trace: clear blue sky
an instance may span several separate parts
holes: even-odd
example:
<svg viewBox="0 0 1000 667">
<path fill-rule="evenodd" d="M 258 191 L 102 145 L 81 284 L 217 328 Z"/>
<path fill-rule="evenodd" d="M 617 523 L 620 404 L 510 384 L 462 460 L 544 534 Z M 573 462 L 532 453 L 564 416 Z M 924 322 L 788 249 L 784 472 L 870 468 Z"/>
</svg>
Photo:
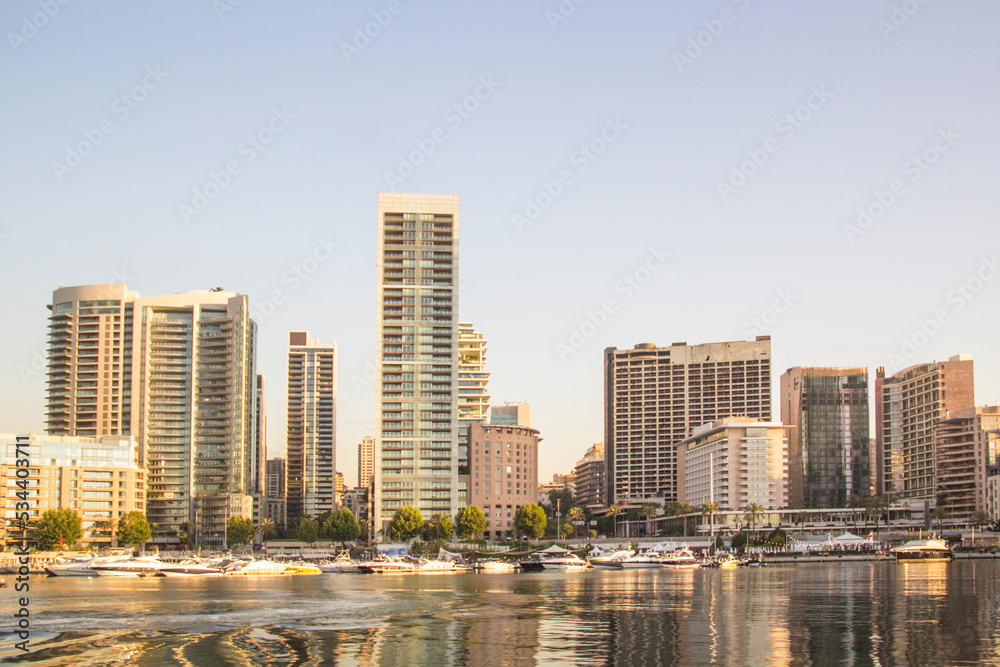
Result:
<svg viewBox="0 0 1000 667">
<path fill-rule="evenodd" d="M 844 1 L 564 2 L 282 2 L 208 0 L 159 3 L 10 0 L 0 5 L 0 61 L 1 233 L 3 344 L 0 349 L 0 431 L 43 431 L 44 369 L 47 305 L 56 286 L 123 281 L 145 296 L 217 287 L 248 293 L 256 305 L 278 290 L 282 302 L 261 322 L 259 367 L 268 379 L 271 453 L 284 451 L 284 371 L 288 329 L 339 344 L 338 468 L 356 482 L 356 445 L 375 423 L 375 392 L 364 371 L 374 360 L 376 201 L 379 190 L 461 195 L 461 316 L 486 333 L 493 402 L 529 400 L 541 435 L 540 478 L 566 471 L 602 433 L 602 349 L 639 343 L 708 342 L 772 335 L 774 379 L 791 365 L 907 365 L 969 352 L 975 358 L 977 403 L 1000 402 L 1000 350 L 996 338 L 1000 289 L 997 160 L 1000 150 L 1000 6 L 992 2 Z M 320 239 L 338 246 L 326 261 L 311 263 Z M 860 207 L 876 215 L 858 222 Z"/>
</svg>

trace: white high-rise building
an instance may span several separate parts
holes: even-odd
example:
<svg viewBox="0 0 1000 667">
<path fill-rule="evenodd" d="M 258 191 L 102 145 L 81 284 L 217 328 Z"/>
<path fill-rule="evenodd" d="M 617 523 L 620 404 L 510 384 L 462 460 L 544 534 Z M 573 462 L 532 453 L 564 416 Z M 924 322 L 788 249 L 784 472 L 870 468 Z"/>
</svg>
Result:
<svg viewBox="0 0 1000 667">
<path fill-rule="evenodd" d="M 325 345 L 305 332 L 290 332 L 288 355 L 287 425 L 287 516 L 292 517 L 315 517 L 327 511 L 335 511 L 336 488 L 336 349 L 334 344 Z"/>
<path fill-rule="evenodd" d="M 226 520 L 235 514 L 253 519 L 253 497 L 263 492 L 257 456 L 256 403 L 256 324 L 249 316 L 248 296 L 230 291 L 199 291 L 145 298 L 119 284 L 57 288 L 52 297 L 49 340 L 48 431 L 51 435 L 90 436 L 133 435 L 139 444 L 141 463 L 147 470 L 146 516 L 154 526 L 152 543 L 175 543 L 189 521 L 194 527 L 197 542 L 205 546 L 223 546 Z"/>
<path fill-rule="evenodd" d="M 376 372 L 379 407 L 379 436 L 376 451 L 374 513 L 376 530 L 384 530 L 397 508 L 415 506 L 427 520 L 435 511 L 453 516 L 458 509 L 460 492 L 458 470 L 458 274 L 459 196 L 445 195 L 380 193 L 378 197 L 378 248 L 377 273 Z"/>
</svg>

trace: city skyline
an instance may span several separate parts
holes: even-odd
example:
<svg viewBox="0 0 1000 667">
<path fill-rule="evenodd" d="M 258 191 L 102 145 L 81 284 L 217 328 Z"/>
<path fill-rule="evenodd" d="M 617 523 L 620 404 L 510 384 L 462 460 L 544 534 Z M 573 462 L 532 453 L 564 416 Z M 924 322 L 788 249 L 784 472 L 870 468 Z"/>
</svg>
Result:
<svg viewBox="0 0 1000 667">
<path fill-rule="evenodd" d="M 997 44 L 993 36 L 1000 6 L 918 4 L 915 12 L 898 14 L 894 2 L 809 5 L 749 1 L 618 6 L 586 3 L 565 14 L 558 4 L 511 3 L 495 7 L 374 3 L 355 7 L 241 4 L 221 13 L 209 3 L 64 5 L 37 26 L 38 2 L 17 0 L 0 7 L 7 43 L 0 61 L 10 102 L 0 110 L 0 133 L 7 151 L 2 173 L 9 213 L 0 224 L 0 258 L 21 283 L 2 298 L 9 321 L 0 353 L 0 431 L 45 433 L 47 302 L 58 285 L 123 284 L 145 296 L 219 287 L 246 294 L 259 327 L 258 371 L 268 377 L 268 457 L 284 452 L 286 334 L 304 330 L 340 345 L 338 466 L 356 484 L 356 444 L 377 429 L 375 362 L 376 231 L 372 213 L 377 192 L 447 192 L 462 196 L 461 321 L 473 322 L 488 342 L 491 402 L 530 402 L 540 434 L 539 480 L 567 471 L 601 435 L 601 356 L 605 347 L 772 338 L 772 401 L 780 372 L 799 365 L 901 369 L 969 353 L 976 361 L 976 405 L 1000 403 L 1000 350 L 993 344 L 1000 232 L 994 222 L 1000 199 L 991 177 L 1000 143 Z"/>
</svg>

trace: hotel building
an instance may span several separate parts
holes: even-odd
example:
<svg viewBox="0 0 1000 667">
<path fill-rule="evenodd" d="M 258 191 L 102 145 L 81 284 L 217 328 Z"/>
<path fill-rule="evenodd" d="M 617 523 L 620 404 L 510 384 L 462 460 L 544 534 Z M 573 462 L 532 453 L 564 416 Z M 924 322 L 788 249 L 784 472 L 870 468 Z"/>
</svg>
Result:
<svg viewBox="0 0 1000 667">
<path fill-rule="evenodd" d="M 113 528 L 120 517 L 132 511 L 146 512 L 146 486 L 145 473 L 141 467 L 139 447 L 132 436 L 105 435 L 97 437 L 52 436 L 31 434 L 19 437 L 21 455 L 17 455 L 19 440 L 15 434 L 0 434 L 0 488 L 5 489 L 4 515 L 6 527 L 2 542 L 4 549 L 19 544 L 24 533 L 13 527 L 19 514 L 18 503 L 28 502 L 29 522 L 33 522 L 48 510 L 70 508 L 80 514 L 83 532 L 82 542 L 93 548 L 112 546 Z M 28 459 L 27 476 L 18 476 L 17 459 Z M 28 497 L 26 501 L 16 495 L 25 491 Z M 28 485 L 26 489 L 16 485 L 22 480 Z"/>
<path fill-rule="evenodd" d="M 789 506 L 796 508 L 831 508 L 846 507 L 851 496 L 870 496 L 870 479 L 868 370 L 863 368 L 796 367 L 786 371 L 780 378 L 780 404 L 781 422 L 791 428 L 789 452 Z"/>
<path fill-rule="evenodd" d="M 379 403 L 379 434 L 375 468 L 374 499 L 375 530 L 385 530 L 397 508 L 415 506 L 427 520 L 436 511 L 454 517 L 467 490 L 459 488 L 458 283 L 459 197 L 454 195 L 379 193 L 378 200 L 378 224 L 376 354 L 376 384 Z"/>
<path fill-rule="evenodd" d="M 877 495 L 892 494 L 898 498 L 931 499 L 935 497 L 935 477 L 936 471 L 934 430 L 938 422 L 951 414 L 974 408 L 973 359 L 968 355 L 957 355 L 944 362 L 934 362 L 914 365 L 886 378 L 884 367 L 877 368 L 875 384 L 875 426 L 878 451 L 876 477 Z"/>
<path fill-rule="evenodd" d="M 743 510 L 749 503 L 757 503 L 769 511 L 788 507 L 788 480 L 789 450 L 787 432 L 788 427 L 778 423 L 738 418 L 729 418 L 696 428 L 692 436 L 678 443 L 678 500 L 699 507 L 711 501 L 716 503 L 721 511 Z"/>
<path fill-rule="evenodd" d="M 222 546 L 226 520 L 236 512 L 252 520 L 253 497 L 261 498 L 263 481 L 257 460 L 256 397 L 256 325 L 249 317 L 248 296 L 232 292 L 199 291 L 145 298 L 119 284 L 59 288 L 53 293 L 49 329 L 48 434 L 97 437 L 108 434 L 134 436 L 139 446 L 141 463 L 146 469 L 146 516 L 154 526 L 152 543 L 176 543 L 185 523 L 193 522 L 197 542 L 204 546 Z"/>
<path fill-rule="evenodd" d="M 307 332 L 290 332 L 288 353 L 287 424 L 287 513 L 290 518 L 313 517 L 336 509 L 336 349 L 334 344 L 324 345 L 319 340 L 309 337 Z"/>
<path fill-rule="evenodd" d="M 666 348 L 647 343 L 623 350 L 609 348 L 605 350 L 604 371 L 605 446 L 607 484 L 606 503 L 616 504 L 623 500 L 630 504 L 676 501 L 678 495 L 676 455 L 678 442 L 690 436 L 694 427 L 730 416 L 767 421 L 771 420 L 770 373 L 771 344 L 769 336 L 758 336 L 756 340 L 689 345 L 678 342 Z"/>
<path fill-rule="evenodd" d="M 536 502 L 538 483 L 537 471 L 539 431 L 528 427 L 485 424 L 475 421 L 468 428 L 470 463 L 469 498 L 468 504 L 480 507 L 488 520 L 487 539 L 496 539 L 511 534 L 514 514 L 518 507 Z"/>
</svg>

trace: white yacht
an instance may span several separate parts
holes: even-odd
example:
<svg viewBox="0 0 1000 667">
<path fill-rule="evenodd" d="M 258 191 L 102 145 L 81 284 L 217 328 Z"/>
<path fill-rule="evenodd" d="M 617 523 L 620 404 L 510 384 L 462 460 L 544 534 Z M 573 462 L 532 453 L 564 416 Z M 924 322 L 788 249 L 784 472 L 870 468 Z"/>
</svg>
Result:
<svg viewBox="0 0 1000 667">
<path fill-rule="evenodd" d="M 175 566 L 174 564 L 161 561 L 158 557 L 144 556 L 98 564 L 90 565 L 90 569 L 99 576 L 154 576 L 162 569 Z"/>
<path fill-rule="evenodd" d="M 193 559 L 190 561 L 172 565 L 161 569 L 158 574 L 167 577 L 212 576 L 222 576 L 231 565 L 233 561 L 228 559 L 216 558 L 207 560 L 199 559 Z"/>
<path fill-rule="evenodd" d="M 620 562 L 635 555 L 635 551 L 629 549 L 627 550 L 619 550 L 609 554 L 606 553 L 599 556 L 590 557 L 588 560 L 594 567 L 620 568 Z"/>
<path fill-rule="evenodd" d="M 661 558 L 661 564 L 665 567 L 679 569 L 697 569 L 702 566 L 691 550 L 685 548 L 675 552 L 664 554 Z"/>
<path fill-rule="evenodd" d="M 623 569 L 655 569 L 664 567 L 661 555 L 657 552 L 653 551 L 646 551 L 620 560 L 618 566 Z"/>
<path fill-rule="evenodd" d="M 234 561 L 231 567 L 227 568 L 226 575 L 237 576 L 272 576 L 293 574 L 293 570 L 286 564 L 264 559 L 245 558 Z"/>
<path fill-rule="evenodd" d="M 329 560 L 321 561 L 318 566 L 321 571 L 325 573 L 359 573 L 359 563 L 351 559 L 347 552 L 339 554 L 334 560 Z"/>
<path fill-rule="evenodd" d="M 532 558 L 521 562 L 521 569 L 527 571 L 536 570 L 553 570 L 574 571 L 583 570 L 589 568 L 590 564 L 586 561 L 571 553 L 561 555 Z"/>
<path fill-rule="evenodd" d="M 131 556 L 127 554 L 117 554 L 98 557 L 91 553 L 90 555 L 75 558 L 61 559 L 57 562 L 49 565 L 45 568 L 46 572 L 53 576 L 97 576 L 96 572 L 91 569 L 91 565 L 100 565 L 129 559 Z"/>
</svg>

